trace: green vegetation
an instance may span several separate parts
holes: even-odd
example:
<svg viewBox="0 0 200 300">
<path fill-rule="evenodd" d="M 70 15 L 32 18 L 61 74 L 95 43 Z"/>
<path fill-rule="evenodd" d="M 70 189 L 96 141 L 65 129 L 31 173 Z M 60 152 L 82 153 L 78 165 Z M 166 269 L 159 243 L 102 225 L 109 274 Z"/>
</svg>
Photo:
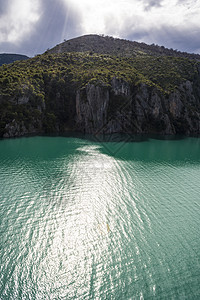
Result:
<svg viewBox="0 0 200 300">
<path fill-rule="evenodd" d="M 147 55 L 140 51 L 137 55 L 127 57 L 104 54 L 99 54 L 91 52 L 57 53 L 50 54 L 49 52 L 24 61 L 18 61 L 11 64 L 0 67 L 0 137 L 5 131 L 5 125 L 14 120 L 18 121 L 23 120 L 26 127 L 34 123 L 43 128 L 45 128 L 46 132 L 55 131 L 57 127 L 57 121 L 59 118 L 59 130 L 63 129 L 66 123 L 73 119 L 75 114 L 75 94 L 77 89 L 84 88 L 89 82 L 96 85 L 103 84 L 109 88 L 113 77 L 122 79 L 134 86 L 138 86 L 142 84 L 157 88 L 163 94 L 168 95 L 182 83 L 187 80 L 194 81 L 196 77 L 198 61 L 182 57 Z"/>
<path fill-rule="evenodd" d="M 92 34 L 88 34 L 90 35 L 85 35 L 80 37 L 74 38 L 68 41 L 64 41 L 64 42 L 47 51 L 49 53 L 74 52 L 86 52 L 91 53 L 106 54 L 114 56 L 125 57 L 131 57 L 141 55 L 154 56 L 156 57 L 161 56 L 165 56 L 180 57 L 184 58 L 200 60 L 200 55 L 196 54 L 192 54 L 171 49 L 165 48 L 164 46 L 154 45 L 156 44 L 148 45 L 144 43 L 140 43 L 135 41 L 131 41 L 123 39 L 115 38 L 111 36 L 98 35 Z"/>
<path fill-rule="evenodd" d="M 110 86 L 111 80 L 114 76 L 136 85 L 140 83 L 144 83 L 155 86 L 162 91 L 169 93 L 184 81 L 189 80 L 193 80 L 197 72 L 197 61 L 184 58 L 160 56 L 160 57 L 141 55 L 129 58 L 98 54 L 82 53 L 72 53 L 50 54 L 46 53 L 25 61 L 19 61 L 9 65 L 5 65 L 0 68 L 0 94 L 7 96 L 17 97 L 31 93 L 35 97 L 44 100 L 45 96 L 46 84 L 51 90 L 56 89 L 61 92 L 65 85 L 73 84 L 78 88 L 82 87 L 89 83 L 95 83 L 102 82 Z"/>
</svg>

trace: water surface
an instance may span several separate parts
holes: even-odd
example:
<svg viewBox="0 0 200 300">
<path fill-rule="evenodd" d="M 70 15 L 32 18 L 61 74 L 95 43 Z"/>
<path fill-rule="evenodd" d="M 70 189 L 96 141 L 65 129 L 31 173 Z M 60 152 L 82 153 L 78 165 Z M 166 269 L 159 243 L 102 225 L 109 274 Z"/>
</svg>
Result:
<svg viewBox="0 0 200 300">
<path fill-rule="evenodd" d="M 91 140 L 78 137 L 32 137 L 15 139 L 0 140 L 0 299 L 200 299 L 200 139 L 194 138 L 175 140 L 166 140 L 146 139 L 132 142 Z"/>
</svg>

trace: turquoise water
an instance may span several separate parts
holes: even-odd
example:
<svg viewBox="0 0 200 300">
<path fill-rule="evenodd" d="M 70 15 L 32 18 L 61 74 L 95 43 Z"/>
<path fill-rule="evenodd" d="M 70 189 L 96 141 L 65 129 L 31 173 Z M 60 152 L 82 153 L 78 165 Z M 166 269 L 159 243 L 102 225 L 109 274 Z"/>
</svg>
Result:
<svg viewBox="0 0 200 300">
<path fill-rule="evenodd" d="M 108 142 L 76 137 L 31 137 L 15 139 L 0 140 L 0 299 L 200 299 L 200 139 L 194 138 L 175 140 L 160 140 L 152 139 L 136 140 L 132 142 L 116 141 Z"/>
</svg>

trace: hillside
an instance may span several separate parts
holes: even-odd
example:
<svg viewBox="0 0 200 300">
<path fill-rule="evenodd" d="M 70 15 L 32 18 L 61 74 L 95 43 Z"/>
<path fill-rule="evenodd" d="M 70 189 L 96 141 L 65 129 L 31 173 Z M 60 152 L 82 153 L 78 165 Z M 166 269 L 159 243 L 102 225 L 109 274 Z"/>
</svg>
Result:
<svg viewBox="0 0 200 300">
<path fill-rule="evenodd" d="M 15 62 L 13 61 L 21 60 L 25 60 L 29 58 L 25 55 L 15 54 L 10 54 L 2 53 L 4 54 L 0 54 L 0 66 L 4 64 L 9 64 Z"/>
<path fill-rule="evenodd" d="M 179 52 L 181 51 L 166 48 L 163 46 L 159 46 L 154 44 L 150 45 L 143 43 L 116 38 L 108 36 L 92 35 L 85 35 L 77 38 L 71 39 L 62 43 L 47 51 L 49 53 L 77 52 L 86 52 L 102 54 L 106 54 L 118 56 L 130 57 L 134 57 L 138 55 L 165 56 L 182 57 L 192 59 L 200 60 L 200 55 L 196 54 L 191 54 L 184 52 Z"/>
<path fill-rule="evenodd" d="M 156 54 L 157 46 L 141 46 L 147 49 L 142 51 L 139 43 L 91 35 L 67 41 L 43 54 L 24 61 L 19 61 L 0 67 L 0 136 L 6 137 L 19 136 L 32 133 L 55 132 L 64 132 L 68 130 L 76 130 L 92 134 L 122 132 L 129 133 L 194 134 L 200 134 L 200 63 L 197 55 L 179 53 L 175 51 L 165 49 L 162 51 L 170 51 L 171 55 Z M 116 49 L 120 43 L 130 45 L 125 48 Z M 97 40 L 104 41 L 96 43 Z"/>
</svg>

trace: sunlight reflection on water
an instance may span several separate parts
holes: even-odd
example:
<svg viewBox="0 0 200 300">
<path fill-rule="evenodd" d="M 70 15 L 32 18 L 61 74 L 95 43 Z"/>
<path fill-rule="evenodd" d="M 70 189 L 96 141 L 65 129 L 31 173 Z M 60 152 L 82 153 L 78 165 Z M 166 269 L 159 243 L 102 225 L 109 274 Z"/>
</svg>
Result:
<svg viewBox="0 0 200 300">
<path fill-rule="evenodd" d="M 101 144 L 95 144 L 86 140 L 67 138 L 42 138 L 38 137 L 11 141 L 2 141 L 0 163 L 1 172 L 0 181 L 0 225 L 1 249 L 0 256 L 2 263 L 0 267 L 0 298 L 19 299 L 45 299 L 49 297 L 56 299 L 122 299 L 155 297 L 160 298 L 194 298 L 200 295 L 199 248 L 200 203 L 199 199 L 200 189 L 199 185 L 200 171 L 198 152 L 198 144 L 195 139 L 193 150 L 189 151 L 193 142 L 180 141 L 181 145 L 176 141 L 152 141 L 140 143 L 127 143 L 116 156 L 109 155 Z M 174 148 L 185 148 L 185 155 L 169 157 Z M 21 151 L 15 153 L 13 146 Z M 32 151 L 33 145 L 38 151 Z M 156 148 L 159 153 L 156 157 Z"/>
</svg>

